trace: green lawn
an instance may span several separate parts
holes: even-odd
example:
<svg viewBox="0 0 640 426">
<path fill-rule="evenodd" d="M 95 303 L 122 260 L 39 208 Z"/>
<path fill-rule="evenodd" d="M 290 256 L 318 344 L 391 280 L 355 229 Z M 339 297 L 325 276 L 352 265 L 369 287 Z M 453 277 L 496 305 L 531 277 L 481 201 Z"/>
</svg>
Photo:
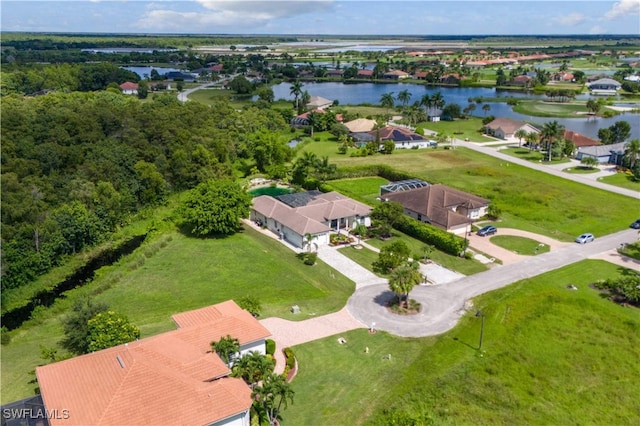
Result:
<svg viewBox="0 0 640 426">
<path fill-rule="evenodd" d="M 571 241 L 586 229 L 592 229 L 600 236 L 627 228 L 630 223 L 637 218 L 637 200 L 563 179 L 518 165 L 509 163 L 463 148 L 452 150 L 422 151 L 395 153 L 389 156 L 378 155 L 369 157 L 347 158 L 336 158 L 332 161 L 340 167 L 370 164 L 384 164 L 431 183 L 441 183 L 489 199 L 502 210 L 501 226 L 514 227 L 552 237 L 562 241 Z"/>
<path fill-rule="evenodd" d="M 636 242 L 636 243 L 629 244 L 625 246 L 624 247 L 624 248 L 619 250 L 619 253 L 620 252 L 626 256 L 630 257 L 634 259 L 640 260 L 640 242 Z"/>
<path fill-rule="evenodd" d="M 498 235 L 490 238 L 491 242 L 501 247 L 521 255 L 536 255 L 548 252 L 550 249 L 549 245 L 544 244 L 540 247 L 540 242 L 532 239 L 523 237 L 506 235 Z"/>
<path fill-rule="evenodd" d="M 519 100 L 518 104 L 513 107 L 513 111 L 521 114 L 542 117 L 573 118 L 579 117 L 579 114 L 585 114 L 589 111 L 586 108 L 586 103 L 583 101 L 568 102 L 564 103 L 557 102 L 553 102 L 550 100 Z M 551 90 L 558 89 L 562 89 L 559 87 L 550 87 Z M 571 88 L 572 91 L 580 87 Z M 586 115 L 583 115 L 586 119 Z"/>
<path fill-rule="evenodd" d="M 295 257 L 295 253 L 275 240 L 248 229 L 241 233 L 224 239 L 198 239 L 172 234 L 166 245 L 154 254 L 143 248 L 113 266 L 100 270 L 95 281 L 68 293 L 50 308 L 44 310 L 11 334 L 11 344 L 2 347 L 2 404 L 31 395 L 34 389 L 27 372 L 39 364 L 40 344 L 53 348 L 62 337 L 60 318 L 81 295 L 92 295 L 96 300 L 108 303 L 114 310 L 125 315 L 140 328 L 143 337 L 174 329 L 175 325 L 169 316 L 173 314 L 248 295 L 255 295 L 263 305 L 262 317 L 277 316 L 293 320 L 307 320 L 307 315 L 294 315 L 289 312 L 291 305 L 299 305 L 304 313 L 320 315 L 336 311 L 342 308 L 355 288 L 354 283 L 319 260 L 315 266 L 307 266 Z"/>
<path fill-rule="evenodd" d="M 567 158 L 557 159 L 553 159 L 550 163 L 546 161 L 547 157 L 544 152 L 534 150 L 530 150 L 525 147 L 516 147 L 512 148 L 505 148 L 500 150 L 500 152 L 518 158 L 529 161 L 538 163 L 542 161 L 548 164 L 552 164 L 567 163 L 571 161 Z"/>
<path fill-rule="evenodd" d="M 573 174 L 587 174 L 596 173 L 600 171 L 597 167 L 578 166 L 576 167 L 570 167 L 562 170 L 565 172 Z"/>
<path fill-rule="evenodd" d="M 339 252 L 346 256 L 357 263 L 361 266 L 373 272 L 372 268 L 372 264 L 378 259 L 378 253 L 363 247 L 358 249 L 352 246 L 348 246 L 339 249 Z M 383 274 L 375 273 L 380 276 L 384 276 Z"/>
<path fill-rule="evenodd" d="M 423 128 L 434 131 L 438 133 L 443 133 L 451 137 L 454 137 L 458 139 L 463 139 L 467 138 L 471 141 L 480 142 L 491 141 L 495 141 L 495 139 L 484 136 L 481 130 L 483 127 L 481 118 L 473 117 L 466 119 L 460 119 L 453 121 L 425 122 L 418 124 Z"/>
<path fill-rule="evenodd" d="M 637 384 L 637 363 L 640 358 L 640 310 L 632 308 L 623 308 L 605 299 L 587 285 L 597 279 L 615 277 L 621 268 L 603 261 L 582 261 L 574 265 L 529 279 L 479 297 L 473 303 L 485 314 L 485 322 L 482 357 L 478 351 L 480 320 L 472 312 L 466 315 L 454 329 L 440 336 L 417 339 L 397 338 L 381 331 L 372 335 L 363 329 L 341 334 L 347 344 L 339 345 L 335 336 L 294 347 L 300 369 L 292 384 L 296 393 L 293 405 L 283 412 L 284 422 L 295 425 L 360 424 L 390 425 L 389 418 L 380 417 L 382 409 L 390 409 L 398 414 L 422 419 L 414 423 L 398 421 L 394 424 L 634 424 L 640 409 Z M 566 289 L 568 283 L 578 286 L 577 292 Z"/>
<path fill-rule="evenodd" d="M 372 177 L 368 178 L 345 179 L 331 181 L 326 184 L 336 191 L 350 197 L 366 203 L 370 205 L 375 205 L 380 193 L 380 186 L 384 185 L 388 183 L 386 179 L 378 177 Z"/>
<path fill-rule="evenodd" d="M 617 173 L 617 174 L 597 179 L 604 183 L 605 183 L 636 191 L 640 191 L 640 181 L 634 180 L 631 174 L 624 173 Z"/>
</svg>

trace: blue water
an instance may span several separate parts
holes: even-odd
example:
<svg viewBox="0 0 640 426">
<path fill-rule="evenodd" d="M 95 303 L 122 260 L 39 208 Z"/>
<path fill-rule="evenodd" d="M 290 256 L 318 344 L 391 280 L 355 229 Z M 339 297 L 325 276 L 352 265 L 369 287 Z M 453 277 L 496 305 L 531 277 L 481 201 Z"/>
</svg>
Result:
<svg viewBox="0 0 640 426">
<path fill-rule="evenodd" d="M 494 88 L 471 88 L 427 87 L 417 84 L 371 83 L 346 84 L 339 82 L 331 82 L 319 83 L 303 83 L 302 91 L 306 90 L 312 96 L 320 96 L 330 100 L 338 100 L 340 105 L 355 105 L 366 104 L 379 105 L 382 94 L 393 93 L 395 97 L 401 90 L 408 90 L 411 95 L 410 103 L 420 100 L 425 93 L 430 96 L 439 91 L 447 103 L 457 103 L 464 109 L 469 103 L 469 98 L 482 97 L 509 97 L 533 99 L 546 99 L 546 95 L 538 95 L 530 93 L 509 91 L 499 91 Z M 632 139 L 640 138 L 640 115 L 627 113 L 609 118 L 588 118 L 584 117 L 574 118 L 549 118 L 529 116 L 513 112 L 511 107 L 505 103 L 488 103 L 492 109 L 486 114 L 542 124 L 552 121 L 557 121 L 566 128 L 595 139 L 600 128 L 611 126 L 617 121 L 628 121 L 631 126 Z M 289 83 L 281 83 L 272 87 L 276 99 L 293 100 Z M 481 117 L 485 116 L 479 105 L 473 115 Z M 576 99 L 586 101 L 591 97 L 587 94 L 580 94 Z M 624 99 L 620 98 L 620 104 L 624 103 Z"/>
<path fill-rule="evenodd" d="M 149 78 L 151 74 L 151 70 L 154 69 L 161 75 L 163 75 L 169 72 L 180 72 L 184 70 L 172 68 L 158 67 L 152 67 L 146 66 L 148 67 L 134 66 L 126 66 L 121 68 L 134 72 L 140 76 L 140 78 Z"/>
</svg>

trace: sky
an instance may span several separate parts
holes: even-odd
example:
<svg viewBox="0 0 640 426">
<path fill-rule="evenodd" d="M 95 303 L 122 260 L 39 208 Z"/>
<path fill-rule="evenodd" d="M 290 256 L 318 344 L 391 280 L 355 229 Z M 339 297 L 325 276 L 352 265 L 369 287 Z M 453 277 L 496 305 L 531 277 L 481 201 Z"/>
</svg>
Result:
<svg viewBox="0 0 640 426">
<path fill-rule="evenodd" d="M 216 34 L 375 35 L 497 35 L 640 34 L 640 0 L 576 0 L 560 1 L 538 0 L 502 0 L 494 1 L 472 0 L 409 0 L 405 1 L 349 0 L 261 0 L 185 0 L 181 1 L 163 0 L 51 0 L 0 0 L 0 22 L 2 31 L 47 32 Z"/>
</svg>

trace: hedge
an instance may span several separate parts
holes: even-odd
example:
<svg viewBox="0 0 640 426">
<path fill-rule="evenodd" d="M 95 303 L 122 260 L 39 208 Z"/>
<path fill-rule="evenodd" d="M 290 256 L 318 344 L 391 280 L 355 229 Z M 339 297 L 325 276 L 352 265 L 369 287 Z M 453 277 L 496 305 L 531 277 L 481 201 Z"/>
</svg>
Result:
<svg viewBox="0 0 640 426">
<path fill-rule="evenodd" d="M 438 249 L 452 255 L 457 256 L 466 250 L 466 240 L 444 230 L 440 229 L 407 216 L 399 218 L 393 225 L 394 228 L 425 243 L 433 245 Z"/>
<path fill-rule="evenodd" d="M 274 356 L 276 348 L 276 343 L 274 340 L 270 339 L 266 339 L 265 341 L 266 347 L 266 354 Z"/>
<path fill-rule="evenodd" d="M 379 164 L 377 165 L 364 165 L 360 166 L 339 168 L 330 176 L 330 180 L 334 180 L 373 176 L 378 176 L 386 179 L 390 181 L 395 181 L 409 179 L 414 177 L 401 171 L 396 170 L 391 167 L 386 165 Z"/>
</svg>

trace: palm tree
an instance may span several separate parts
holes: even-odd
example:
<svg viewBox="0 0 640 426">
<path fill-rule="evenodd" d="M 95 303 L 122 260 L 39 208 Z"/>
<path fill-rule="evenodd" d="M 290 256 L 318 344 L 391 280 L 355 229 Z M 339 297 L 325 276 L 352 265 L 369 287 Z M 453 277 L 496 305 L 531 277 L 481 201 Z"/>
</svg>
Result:
<svg viewBox="0 0 640 426">
<path fill-rule="evenodd" d="M 529 150 L 532 151 L 535 144 L 537 147 L 537 145 L 539 141 L 539 134 L 535 132 L 530 132 L 526 134 L 525 139 L 529 146 Z"/>
<path fill-rule="evenodd" d="M 485 117 L 490 110 L 491 110 L 491 106 L 488 104 L 484 104 L 482 107 L 483 112 L 484 111 L 485 115 Z"/>
<path fill-rule="evenodd" d="M 401 102 L 402 104 L 403 114 L 405 109 L 405 108 L 411 97 L 411 93 L 406 89 L 401 91 L 400 91 L 397 96 L 397 100 Z"/>
<path fill-rule="evenodd" d="M 252 351 L 242 357 L 234 364 L 232 376 L 235 377 L 241 378 L 253 389 L 257 383 L 263 380 L 266 375 L 273 372 L 274 368 L 274 362 L 261 353 L 256 351 Z"/>
<path fill-rule="evenodd" d="M 270 425 L 275 425 L 280 417 L 281 408 L 287 408 L 289 400 L 293 404 L 294 392 L 284 376 L 271 373 L 267 373 L 264 378 L 261 385 L 255 386 L 252 393 L 252 397 L 257 405 L 261 407 Z"/>
<path fill-rule="evenodd" d="M 422 282 L 424 278 L 419 271 L 417 262 L 412 262 L 405 264 L 398 267 L 393 270 L 389 279 L 389 286 L 390 290 L 397 294 L 401 306 L 403 298 L 406 306 L 404 307 L 409 308 L 409 294 L 414 287 Z"/>
<path fill-rule="evenodd" d="M 318 237 L 317 235 L 309 233 L 304 234 L 304 240 L 303 244 L 307 247 L 307 252 L 311 252 L 311 248 L 313 240 L 317 239 Z M 315 244 L 317 251 L 317 243 L 316 246 Z"/>
<path fill-rule="evenodd" d="M 428 95 L 430 94 L 423 94 L 420 101 L 420 106 L 424 107 L 427 114 L 429 114 L 429 110 L 431 106 L 431 97 Z"/>
<path fill-rule="evenodd" d="M 299 97 L 302 93 L 302 85 L 300 81 L 299 80 L 295 80 L 291 85 L 290 90 L 290 94 L 294 96 L 295 102 L 295 107 L 297 111 L 299 107 L 298 102 Z"/>
<path fill-rule="evenodd" d="M 517 147 L 521 147 L 522 139 L 526 138 L 527 134 L 527 131 L 522 128 L 520 129 L 518 129 L 514 134 L 515 137 L 519 139 L 519 146 Z"/>
<path fill-rule="evenodd" d="M 586 103 L 586 107 L 589 112 L 593 114 L 597 114 L 600 109 L 600 103 L 595 100 L 591 99 L 589 99 Z"/>
<path fill-rule="evenodd" d="M 559 139 L 564 135 L 564 127 L 556 121 L 554 121 L 545 123 L 540 133 L 541 139 L 546 145 L 546 148 L 548 152 L 548 161 L 551 161 L 553 145 Z"/>
<path fill-rule="evenodd" d="M 440 109 L 444 107 L 445 103 L 445 101 L 441 93 L 442 92 L 437 92 L 431 97 L 433 106 Z"/>
<path fill-rule="evenodd" d="M 219 339 L 221 340 L 211 342 L 212 351 L 216 352 L 221 359 L 226 365 L 230 365 L 233 361 L 234 358 L 239 351 L 240 347 L 238 339 L 234 338 L 229 335 L 226 336 Z"/>
<path fill-rule="evenodd" d="M 393 92 L 389 92 L 391 93 L 386 93 L 381 96 L 380 102 L 381 106 L 386 108 L 386 114 L 388 117 L 389 113 L 389 109 L 393 108 L 395 104 L 395 99 L 393 96 Z"/>
<path fill-rule="evenodd" d="M 629 169 L 633 169 L 636 162 L 640 156 L 640 139 L 632 139 L 626 146 L 624 155 L 628 159 L 629 163 Z"/>
<path fill-rule="evenodd" d="M 316 161 L 315 168 L 315 172 L 318 177 L 322 183 L 326 182 L 327 178 L 331 175 L 336 171 L 336 164 L 330 164 L 328 156 L 324 156 L 321 160 Z"/>
</svg>

